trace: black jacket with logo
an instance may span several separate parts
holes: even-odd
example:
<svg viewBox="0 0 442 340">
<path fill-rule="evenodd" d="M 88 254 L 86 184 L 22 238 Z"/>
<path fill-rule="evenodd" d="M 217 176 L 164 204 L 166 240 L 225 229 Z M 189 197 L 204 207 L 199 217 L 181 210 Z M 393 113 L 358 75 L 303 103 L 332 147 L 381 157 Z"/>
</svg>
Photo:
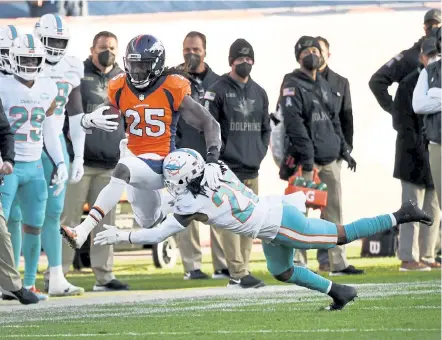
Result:
<svg viewBox="0 0 442 340">
<path fill-rule="evenodd" d="M 419 56 L 421 48 L 421 45 L 425 37 L 423 37 L 410 48 L 401 52 L 395 56 L 374 73 L 369 82 L 369 86 L 381 107 L 391 115 L 393 111 L 393 100 L 388 91 L 389 86 L 396 82 L 398 83 L 408 75 L 419 67 Z"/>
<path fill-rule="evenodd" d="M 204 133 L 187 124 L 184 119 L 180 118 L 177 125 L 176 142 L 177 149 L 183 147 L 193 149 L 197 151 L 205 158 L 207 153 L 207 149 L 205 140 Z M 206 89 L 220 78 L 220 76 L 212 71 L 210 67 L 206 64 L 206 70 L 201 74 L 194 74 L 190 73 L 189 79 L 191 83 L 191 95 L 193 99 L 203 105 L 203 98 Z"/>
<path fill-rule="evenodd" d="M 320 73 L 327 81 L 330 86 L 332 92 L 334 97 L 336 107 L 334 111 L 339 113 L 339 118 L 343 135 L 348 146 L 352 149 L 353 147 L 353 135 L 354 131 L 353 120 L 352 104 L 351 100 L 350 87 L 348 79 L 338 74 L 332 70 L 328 66 Z"/>
<path fill-rule="evenodd" d="M 417 83 L 420 71 L 416 70 L 403 79 L 399 84 L 394 101 L 393 120 L 393 127 L 397 132 L 396 147 L 394 171 L 393 175 L 395 178 L 419 185 L 423 185 L 427 188 L 433 188 L 434 186 L 432 179 L 429 158 L 429 153 L 427 147 L 428 141 L 426 141 L 422 133 L 423 125 L 423 119 L 422 115 L 417 115 L 413 110 L 412 101 L 413 91 Z"/>
<path fill-rule="evenodd" d="M 257 178 L 260 165 L 266 154 L 269 145 L 271 129 L 268 108 L 269 102 L 265 90 L 250 78 L 246 84 L 241 84 L 225 73 L 216 83 L 209 87 L 205 94 L 205 106 L 220 124 L 221 129 L 222 147 L 220 157 L 241 180 Z"/>
<path fill-rule="evenodd" d="M 93 129 L 90 134 L 86 134 L 84 157 L 84 164 L 91 167 L 107 169 L 111 169 L 115 167 L 118 162 L 120 156 L 119 145 L 120 141 L 125 138 L 124 118 L 122 117 L 121 123 L 116 131 L 110 133 L 96 129 Z M 84 61 L 84 77 L 81 81 L 81 92 L 83 103 L 83 107 L 85 114 L 89 114 L 102 104 L 107 96 L 108 83 L 110 79 L 119 74 L 125 72 L 115 63 L 111 71 L 106 74 L 102 73 L 93 63 L 90 57 Z M 72 161 L 74 155 L 72 145 L 66 137 L 68 152 Z M 64 131 L 66 133 L 69 126 L 66 118 Z"/>
<path fill-rule="evenodd" d="M 302 165 L 313 164 L 325 165 L 337 160 L 342 153 L 348 149 L 345 139 L 343 135 L 339 118 L 339 114 L 336 110 L 335 98 L 329 85 L 325 79 L 318 73 L 315 81 L 309 76 L 298 69 L 289 74 L 285 75 L 282 87 L 281 95 L 278 103 L 283 115 L 286 133 L 289 138 L 290 145 L 287 151 Z"/>
</svg>

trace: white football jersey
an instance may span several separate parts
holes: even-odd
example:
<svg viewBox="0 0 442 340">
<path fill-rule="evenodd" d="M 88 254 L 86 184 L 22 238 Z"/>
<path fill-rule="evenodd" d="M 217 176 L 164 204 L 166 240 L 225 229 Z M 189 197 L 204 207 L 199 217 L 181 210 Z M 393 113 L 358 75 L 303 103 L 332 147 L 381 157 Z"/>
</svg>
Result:
<svg viewBox="0 0 442 340">
<path fill-rule="evenodd" d="M 282 214 L 283 196 L 273 196 L 259 197 L 243 184 L 239 180 L 229 169 L 224 176 L 226 183 L 222 183 L 220 188 L 215 192 L 206 187 L 206 196 L 198 194 L 196 198 L 189 192 L 176 198 L 173 204 L 173 213 L 180 215 L 191 215 L 197 213 L 206 214 L 209 220 L 203 224 L 211 225 L 253 238 L 259 238 L 265 241 L 269 242 L 274 239 L 279 230 L 282 218 Z"/>
<path fill-rule="evenodd" d="M 45 63 L 43 70 L 44 75 L 53 79 L 57 86 L 58 91 L 56 99 L 57 107 L 54 112 L 54 118 L 56 118 L 57 124 L 57 134 L 61 134 L 63 127 L 65 118 L 64 114 L 66 105 L 69 100 L 69 94 L 71 93 L 72 89 L 80 85 L 81 80 L 84 76 L 84 65 L 78 58 L 71 56 L 65 56 L 56 65 L 52 65 Z"/>
<path fill-rule="evenodd" d="M 2 102 L 4 110 L 15 136 L 15 161 L 30 162 L 40 159 L 43 146 L 43 141 L 42 128 L 46 113 L 57 95 L 57 86 L 49 77 L 38 77 L 33 86 L 29 88 L 17 80 L 13 77 L 2 77 L 0 80 L 0 98 Z"/>
</svg>

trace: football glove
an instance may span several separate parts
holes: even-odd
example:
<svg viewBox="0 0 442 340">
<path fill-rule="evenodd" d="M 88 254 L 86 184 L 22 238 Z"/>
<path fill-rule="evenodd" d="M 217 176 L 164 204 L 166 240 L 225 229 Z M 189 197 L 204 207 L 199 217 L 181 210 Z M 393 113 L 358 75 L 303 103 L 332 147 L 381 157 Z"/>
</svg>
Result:
<svg viewBox="0 0 442 340">
<path fill-rule="evenodd" d="M 84 114 L 81 121 L 81 125 L 86 129 L 95 128 L 108 132 L 114 132 L 118 127 L 119 123 L 110 120 L 118 118 L 118 115 L 115 114 L 111 115 L 103 115 L 103 112 L 109 109 L 109 106 L 103 106 L 98 108 L 90 114 Z"/>
<path fill-rule="evenodd" d="M 129 238 L 130 232 L 126 232 L 122 231 L 116 227 L 114 226 L 103 224 L 103 228 L 107 230 L 98 233 L 95 237 L 94 240 L 94 245 L 111 245 L 116 244 L 122 242 L 129 242 Z"/>
</svg>

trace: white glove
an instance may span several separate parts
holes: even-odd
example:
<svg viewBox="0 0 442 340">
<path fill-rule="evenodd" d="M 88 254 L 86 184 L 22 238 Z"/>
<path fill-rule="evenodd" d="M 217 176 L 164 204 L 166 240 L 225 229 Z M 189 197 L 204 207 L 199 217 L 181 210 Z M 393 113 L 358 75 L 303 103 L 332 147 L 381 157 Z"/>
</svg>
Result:
<svg viewBox="0 0 442 340">
<path fill-rule="evenodd" d="M 219 164 L 217 163 L 206 163 L 204 169 L 204 175 L 202 180 L 201 185 L 206 185 L 212 190 L 216 190 L 220 185 L 220 180 L 222 177 L 222 172 Z"/>
<path fill-rule="evenodd" d="M 118 127 L 119 123 L 110 120 L 120 117 L 117 115 L 103 115 L 103 111 L 104 111 L 110 108 L 109 106 L 103 106 L 98 108 L 90 114 L 84 114 L 81 121 L 81 125 L 86 129 L 95 128 L 108 132 L 114 132 Z"/>
<path fill-rule="evenodd" d="M 84 161 L 82 157 L 75 157 L 72 164 L 71 171 L 71 176 L 69 182 L 69 183 L 73 184 L 78 183 L 81 179 L 84 173 L 84 166 L 83 168 Z"/>
<path fill-rule="evenodd" d="M 98 233 L 95 237 L 94 240 L 94 245 L 111 245 L 116 244 L 122 242 L 129 242 L 129 232 L 125 232 L 121 230 L 114 226 L 104 224 L 103 226 L 106 230 Z"/>
<path fill-rule="evenodd" d="M 58 165 L 56 174 L 54 177 L 52 181 L 52 185 L 54 185 L 57 187 L 54 192 L 53 194 L 56 198 L 63 190 L 65 185 L 65 183 L 69 178 L 66 164 L 63 162 Z"/>
</svg>

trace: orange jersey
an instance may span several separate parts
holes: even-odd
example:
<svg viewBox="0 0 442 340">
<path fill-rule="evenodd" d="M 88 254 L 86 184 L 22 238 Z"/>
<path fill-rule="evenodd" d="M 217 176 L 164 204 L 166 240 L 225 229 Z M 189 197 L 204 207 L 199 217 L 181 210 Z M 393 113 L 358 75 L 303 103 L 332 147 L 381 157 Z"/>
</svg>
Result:
<svg viewBox="0 0 442 340">
<path fill-rule="evenodd" d="M 120 74 L 109 81 L 108 94 L 108 98 L 113 106 L 117 107 L 127 119 L 128 148 L 133 154 L 137 156 L 148 153 L 154 153 L 164 157 L 172 151 L 175 147 L 175 141 L 176 127 L 179 117 L 178 110 L 185 96 L 190 95 L 191 90 L 189 81 L 180 75 L 168 75 L 157 80 L 156 84 L 145 91 L 138 91 L 127 83 L 126 78 L 126 74 Z"/>
</svg>

